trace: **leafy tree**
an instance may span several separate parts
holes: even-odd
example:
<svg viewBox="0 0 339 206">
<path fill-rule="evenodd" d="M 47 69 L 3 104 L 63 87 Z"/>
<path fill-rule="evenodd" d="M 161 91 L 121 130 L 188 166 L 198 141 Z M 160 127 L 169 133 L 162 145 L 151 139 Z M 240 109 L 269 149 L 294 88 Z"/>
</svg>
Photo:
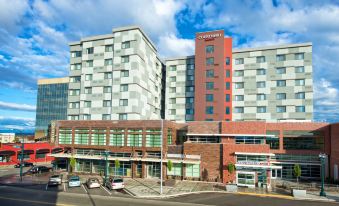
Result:
<svg viewBox="0 0 339 206">
<path fill-rule="evenodd" d="M 232 174 L 233 173 L 235 169 L 235 165 L 231 162 L 229 164 L 228 162 L 227 168 L 230 174 Z"/>
<path fill-rule="evenodd" d="M 70 162 L 69 163 L 71 167 L 71 172 L 72 174 L 75 169 L 76 164 L 76 160 L 73 156 L 70 158 Z"/>
<path fill-rule="evenodd" d="M 115 165 L 115 176 L 117 174 L 116 171 L 116 170 L 120 168 L 120 162 L 117 158 L 114 163 Z"/>
<path fill-rule="evenodd" d="M 299 178 L 301 175 L 301 168 L 299 164 L 295 164 L 297 165 L 294 165 L 294 167 L 293 171 L 294 175 L 297 179 L 298 186 L 299 188 Z"/>
<path fill-rule="evenodd" d="M 167 167 L 169 171 L 172 171 L 173 165 L 172 161 L 170 160 L 168 160 Z"/>
</svg>

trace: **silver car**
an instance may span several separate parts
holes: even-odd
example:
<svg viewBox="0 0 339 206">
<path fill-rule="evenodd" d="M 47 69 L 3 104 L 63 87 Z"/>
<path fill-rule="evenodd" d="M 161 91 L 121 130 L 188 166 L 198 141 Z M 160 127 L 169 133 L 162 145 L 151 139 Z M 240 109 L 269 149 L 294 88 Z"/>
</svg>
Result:
<svg viewBox="0 0 339 206">
<path fill-rule="evenodd" d="M 107 188 L 111 190 L 122 189 L 124 188 L 124 183 L 123 178 L 119 178 L 115 177 L 116 178 L 110 178 L 108 179 L 110 180 L 106 181 L 105 185 Z"/>
<path fill-rule="evenodd" d="M 53 175 L 49 178 L 48 185 L 52 186 L 50 185 L 61 185 L 62 181 L 62 175 Z"/>
<path fill-rule="evenodd" d="M 100 181 L 96 178 L 89 178 L 86 182 L 86 184 L 89 189 L 94 188 L 100 188 Z"/>
</svg>

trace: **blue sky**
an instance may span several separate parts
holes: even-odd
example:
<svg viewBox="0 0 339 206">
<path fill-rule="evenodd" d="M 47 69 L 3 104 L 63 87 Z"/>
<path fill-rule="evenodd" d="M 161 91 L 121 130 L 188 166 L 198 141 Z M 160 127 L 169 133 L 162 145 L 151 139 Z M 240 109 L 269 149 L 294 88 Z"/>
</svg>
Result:
<svg viewBox="0 0 339 206">
<path fill-rule="evenodd" d="M 313 42 L 314 93 L 314 117 L 315 121 L 324 121 L 335 122 L 339 121 L 339 68 L 338 64 L 339 54 L 339 1 L 297 0 L 275 0 L 271 1 L 237 0 L 209 1 L 205 0 L 179 1 L 136 0 L 132 1 L 88 0 L 0 0 L 0 129 L 12 128 L 30 130 L 34 129 L 35 119 L 35 111 L 37 87 L 36 82 L 38 78 L 59 77 L 66 76 L 68 72 L 69 52 L 68 43 L 86 36 L 110 33 L 113 27 L 132 25 L 137 25 L 141 26 L 157 46 L 161 57 L 169 57 L 194 54 L 194 37 L 196 32 L 218 29 L 224 29 L 227 36 L 231 36 L 233 40 L 233 47 L 241 48 L 292 43 Z"/>
</svg>

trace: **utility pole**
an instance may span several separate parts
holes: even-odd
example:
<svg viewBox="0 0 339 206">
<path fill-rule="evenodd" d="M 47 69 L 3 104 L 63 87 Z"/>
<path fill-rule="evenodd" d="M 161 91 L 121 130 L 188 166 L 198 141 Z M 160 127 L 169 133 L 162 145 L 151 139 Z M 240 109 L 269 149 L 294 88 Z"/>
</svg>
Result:
<svg viewBox="0 0 339 206">
<path fill-rule="evenodd" d="M 109 174 L 108 167 L 108 159 L 109 151 L 105 151 L 104 153 L 105 157 L 105 173 L 104 184 L 106 184 L 108 177 L 108 172 Z"/>
<path fill-rule="evenodd" d="M 161 144 L 161 154 L 160 159 L 161 157 L 160 162 L 160 195 L 164 194 L 163 193 L 163 119 L 161 119 L 161 142 L 160 140 Z"/>
<path fill-rule="evenodd" d="M 24 137 L 22 134 L 22 140 L 21 144 L 22 142 L 21 149 L 21 154 L 20 169 L 20 180 L 22 183 L 23 177 L 23 166 L 24 152 Z"/>
<path fill-rule="evenodd" d="M 320 155 L 319 153 L 319 157 L 321 161 L 321 187 L 320 196 L 326 197 L 326 194 L 324 190 L 325 173 L 325 166 L 326 154 L 321 153 Z"/>
</svg>

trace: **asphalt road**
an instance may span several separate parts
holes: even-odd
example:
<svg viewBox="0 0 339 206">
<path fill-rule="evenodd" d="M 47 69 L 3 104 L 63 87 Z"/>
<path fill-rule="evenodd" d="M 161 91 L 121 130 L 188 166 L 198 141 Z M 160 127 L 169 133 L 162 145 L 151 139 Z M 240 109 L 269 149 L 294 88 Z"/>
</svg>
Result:
<svg viewBox="0 0 339 206">
<path fill-rule="evenodd" d="M 20 168 L 14 168 L 14 166 L 10 166 L 12 167 L 0 167 L 0 177 L 6 176 L 8 175 L 19 174 L 20 172 Z M 23 172 L 27 171 L 30 167 L 23 167 Z"/>
<path fill-rule="evenodd" d="M 154 200 L 138 199 L 130 197 L 114 196 L 101 196 L 89 193 L 85 194 L 81 194 L 55 191 L 46 191 L 40 190 L 39 192 L 34 189 L 6 186 L 0 186 L 0 201 L 1 205 L 20 206 L 22 205 L 27 206 L 48 205 L 71 206 L 86 206 L 131 205 L 145 206 L 149 205 L 173 206 L 208 205 L 245 206 L 303 206 L 331 206 L 336 205 L 336 203 L 319 202 L 301 201 L 273 198 L 248 196 L 244 195 L 224 194 L 219 194 L 215 193 L 211 194 L 205 194 L 191 195 L 164 200 Z"/>
</svg>

